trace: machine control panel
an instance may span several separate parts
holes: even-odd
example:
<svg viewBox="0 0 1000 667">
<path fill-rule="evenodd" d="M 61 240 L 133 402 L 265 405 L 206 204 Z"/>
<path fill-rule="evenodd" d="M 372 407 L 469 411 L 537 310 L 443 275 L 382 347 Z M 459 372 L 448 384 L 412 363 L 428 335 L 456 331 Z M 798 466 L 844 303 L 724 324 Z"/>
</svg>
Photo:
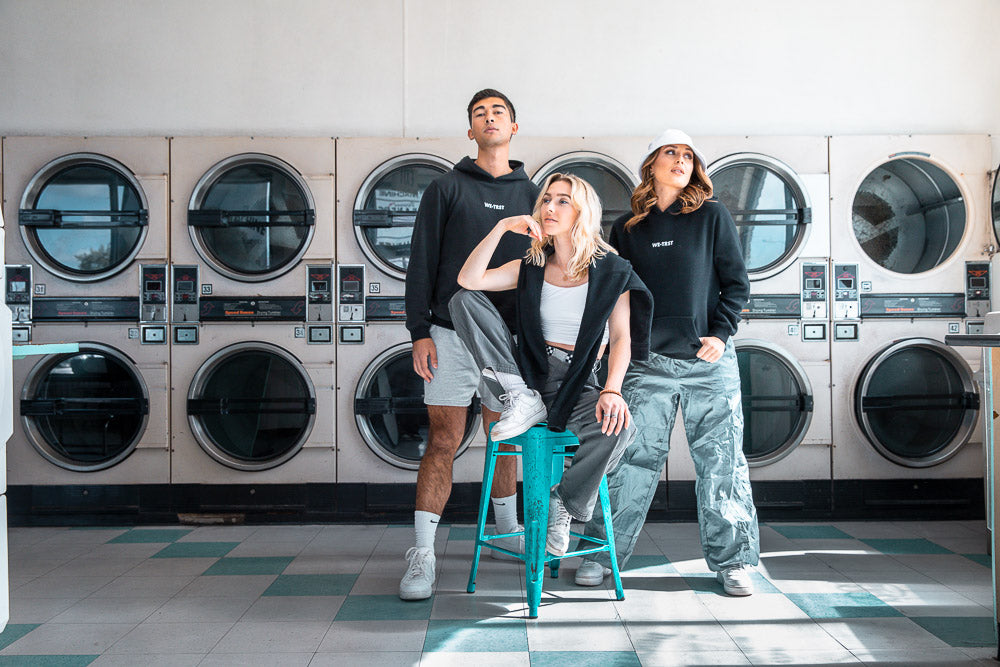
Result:
<svg viewBox="0 0 1000 667">
<path fill-rule="evenodd" d="M 324 265 L 310 265 L 306 267 L 307 275 L 307 322 L 333 322 L 333 303 L 332 264 Z"/>
<path fill-rule="evenodd" d="M 812 262 L 807 261 L 802 263 L 801 301 L 802 305 L 801 311 L 803 319 L 826 319 L 827 313 L 828 267 L 826 263 Z"/>
<path fill-rule="evenodd" d="M 860 315 L 860 286 L 858 278 L 858 264 L 834 264 L 833 278 L 834 282 L 834 320 L 858 319 Z"/>
<path fill-rule="evenodd" d="M 968 261 L 966 265 L 965 289 L 966 293 L 966 309 L 969 317 L 984 317 L 990 309 L 991 287 L 990 263 L 983 261 Z"/>
<path fill-rule="evenodd" d="M 140 265 L 140 323 L 167 322 L 167 286 L 166 265 L 159 264 L 157 265 Z"/>
<path fill-rule="evenodd" d="M 365 265 L 354 265 L 342 264 L 337 266 L 338 279 L 337 284 L 337 294 L 338 314 L 337 318 L 339 322 L 365 322 L 365 297 L 362 287 L 365 282 Z"/>
<path fill-rule="evenodd" d="M 5 303 L 11 311 L 13 324 L 26 324 L 31 322 L 31 265 L 5 265 Z"/>
<path fill-rule="evenodd" d="M 171 285 L 173 297 L 172 302 L 172 321 L 180 323 L 189 322 L 197 322 L 199 318 L 199 270 L 197 265 L 172 265 Z"/>
</svg>

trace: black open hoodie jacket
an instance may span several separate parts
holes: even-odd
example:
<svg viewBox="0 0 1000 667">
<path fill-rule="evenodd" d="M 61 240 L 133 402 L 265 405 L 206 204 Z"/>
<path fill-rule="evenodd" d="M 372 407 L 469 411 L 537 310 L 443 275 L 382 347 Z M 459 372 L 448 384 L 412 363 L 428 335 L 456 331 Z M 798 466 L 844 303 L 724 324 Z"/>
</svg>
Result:
<svg viewBox="0 0 1000 667">
<path fill-rule="evenodd" d="M 636 274 L 627 260 L 610 252 L 591 265 L 588 276 L 589 286 L 582 320 L 569 369 L 555 398 L 549 408 L 548 429 L 555 431 L 564 431 L 568 419 L 582 392 L 599 352 L 605 324 L 609 318 L 620 295 L 630 290 L 630 326 L 632 359 L 643 360 L 648 358 L 650 332 L 653 304 L 650 292 Z M 540 391 L 545 383 L 548 372 L 548 360 L 542 331 L 540 307 L 542 285 L 544 281 L 544 267 L 522 261 L 517 288 L 516 330 L 518 335 L 517 360 L 526 384 L 531 388 Z"/>
</svg>

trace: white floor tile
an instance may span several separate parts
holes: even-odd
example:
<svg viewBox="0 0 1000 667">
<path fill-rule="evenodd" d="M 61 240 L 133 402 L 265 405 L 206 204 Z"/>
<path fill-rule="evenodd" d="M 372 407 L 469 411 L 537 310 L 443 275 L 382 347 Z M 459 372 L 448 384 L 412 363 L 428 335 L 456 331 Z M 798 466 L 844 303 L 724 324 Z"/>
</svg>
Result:
<svg viewBox="0 0 1000 667">
<path fill-rule="evenodd" d="M 822 619 L 816 622 L 826 631 L 846 648 L 853 651 L 857 649 L 883 649 L 906 650 L 925 648 L 948 648 L 947 644 L 909 619 L 905 618 L 854 618 L 850 619 Z"/>
<path fill-rule="evenodd" d="M 425 620 L 409 620 L 369 621 L 339 621 L 332 624 L 319 645 L 318 652 L 378 652 L 388 650 L 408 652 L 422 650 L 429 622 Z"/>
<path fill-rule="evenodd" d="M 241 621 L 234 625 L 231 629 L 213 649 L 212 653 L 230 653 L 234 652 L 255 653 L 286 653 L 315 652 L 332 624 L 328 622 L 257 622 Z"/>
<path fill-rule="evenodd" d="M 634 647 L 624 626 L 620 623 L 548 621 L 545 618 L 545 609 L 539 609 L 539 620 L 527 620 L 527 630 L 528 646 L 530 651 L 633 651 Z"/>
<path fill-rule="evenodd" d="M 163 604 L 164 600 L 160 598 L 139 598 L 135 599 L 107 598 L 92 596 L 78 602 L 52 619 L 53 623 L 141 623 Z"/>
<path fill-rule="evenodd" d="M 89 624 L 67 624 L 45 623 L 0 651 L 0 655 L 90 655 L 103 653 L 113 644 L 134 628 L 134 624 L 95 623 Z"/>
<path fill-rule="evenodd" d="M 244 614 L 240 620 L 245 621 L 323 621 L 332 622 L 347 596 L 266 596 L 258 599 Z"/>
<path fill-rule="evenodd" d="M 208 653 L 232 627 L 233 623 L 203 622 L 172 623 L 146 622 L 136 627 L 112 646 L 107 652 L 113 654 L 141 654 Z"/>
<path fill-rule="evenodd" d="M 211 597 L 174 597 L 165 603 L 149 616 L 146 622 L 153 623 L 212 622 L 223 623 L 234 623 L 242 617 L 253 603 L 251 599 L 229 597 L 225 598 Z"/>
<path fill-rule="evenodd" d="M 343 667 L 347 665 L 363 665 L 367 667 L 419 667 L 421 656 L 420 652 L 390 652 L 368 653 L 334 652 L 332 653 L 317 653 L 309 664 L 309 667 Z M 462 667 L 468 667 L 469 663 L 467 661 Z"/>
</svg>

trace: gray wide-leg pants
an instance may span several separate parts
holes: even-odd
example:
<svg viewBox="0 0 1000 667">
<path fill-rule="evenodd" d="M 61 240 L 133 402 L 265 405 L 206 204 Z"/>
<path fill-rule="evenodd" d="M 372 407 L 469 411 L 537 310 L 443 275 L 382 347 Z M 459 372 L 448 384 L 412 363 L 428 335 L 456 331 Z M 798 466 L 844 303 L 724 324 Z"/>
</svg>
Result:
<svg viewBox="0 0 1000 667">
<path fill-rule="evenodd" d="M 700 535 L 704 555 L 711 570 L 716 571 L 738 564 L 756 565 L 759 560 L 759 529 L 749 480 L 748 467 L 742 449 L 743 420 L 739 371 L 733 343 L 729 340 L 721 359 L 713 364 L 699 360 L 674 359 L 651 353 L 649 361 L 632 363 L 625 379 L 623 391 L 639 431 L 637 441 L 625 454 L 621 463 L 608 477 L 618 566 L 622 568 L 633 552 L 669 452 L 669 438 L 680 406 L 696 474 L 696 490 Z M 603 537 L 603 519 L 597 516 L 588 523 L 584 534 Z M 608 567 L 608 554 L 599 552 L 594 559 Z"/>
<path fill-rule="evenodd" d="M 564 472 L 556 491 L 570 514 L 576 519 L 585 522 L 591 519 L 597 500 L 598 490 L 602 477 L 617 465 L 627 447 L 636 438 L 636 427 L 632 423 L 618 435 L 601 433 L 601 424 L 597 421 L 595 412 L 600 393 L 596 378 L 592 373 L 567 422 L 567 427 L 577 438 L 580 444 L 568 467 Z M 516 375 L 520 375 L 514 355 L 514 343 L 508 328 L 493 305 L 481 291 L 459 290 L 450 301 L 449 308 L 456 331 L 470 351 L 480 368 Z M 548 374 L 541 396 L 546 406 L 550 406 L 561 385 L 569 364 L 557 355 L 550 355 Z M 503 388 L 488 380 L 485 384 L 490 391 L 503 393 Z"/>
</svg>

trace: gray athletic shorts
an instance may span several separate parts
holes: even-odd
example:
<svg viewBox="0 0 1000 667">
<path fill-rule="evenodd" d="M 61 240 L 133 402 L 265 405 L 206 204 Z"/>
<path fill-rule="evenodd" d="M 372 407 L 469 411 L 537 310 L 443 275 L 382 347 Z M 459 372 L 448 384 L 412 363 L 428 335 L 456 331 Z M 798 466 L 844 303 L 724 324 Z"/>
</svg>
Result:
<svg viewBox="0 0 1000 667">
<path fill-rule="evenodd" d="M 468 406 L 474 395 L 478 394 L 487 408 L 498 412 L 502 411 L 503 406 L 484 385 L 482 375 L 471 354 L 454 330 L 432 324 L 430 330 L 431 336 L 436 348 L 438 364 L 437 369 L 431 368 L 433 380 L 424 383 L 424 401 L 425 405 L 448 406 Z"/>
</svg>

